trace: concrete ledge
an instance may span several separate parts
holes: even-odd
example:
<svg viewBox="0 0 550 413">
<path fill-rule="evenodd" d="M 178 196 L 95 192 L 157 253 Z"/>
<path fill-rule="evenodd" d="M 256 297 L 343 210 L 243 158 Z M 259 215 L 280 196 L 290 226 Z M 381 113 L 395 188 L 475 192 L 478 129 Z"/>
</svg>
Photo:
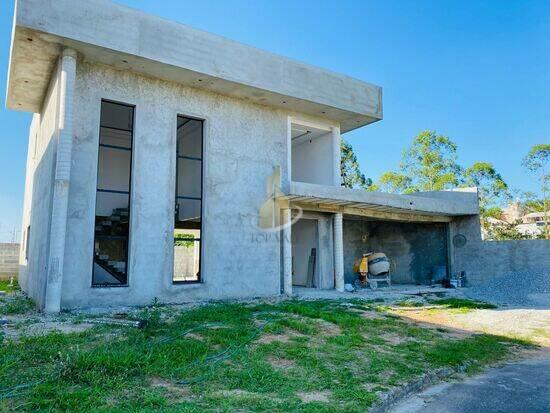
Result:
<svg viewBox="0 0 550 413">
<path fill-rule="evenodd" d="M 59 53 L 59 46 L 68 46 L 76 50 L 87 59 L 125 70 L 130 70 L 156 78 L 173 81 L 249 100 L 261 104 L 278 107 L 339 121 L 344 132 L 370 123 L 382 118 L 382 100 L 380 87 L 346 76 L 295 61 L 171 21 L 154 16 L 104 0 L 17 0 L 10 60 L 7 100 L 8 108 L 39 112 L 51 73 L 52 63 Z"/>
<path fill-rule="evenodd" d="M 466 215 L 476 215 L 480 212 L 476 193 L 462 192 L 445 192 L 444 196 L 440 197 L 433 193 L 431 197 L 425 194 L 421 196 L 392 194 L 376 192 L 370 192 L 359 189 L 352 189 L 341 187 L 320 185 L 293 181 L 285 198 L 293 202 L 325 205 L 339 212 L 343 208 L 353 208 L 359 210 L 363 209 L 389 213 L 411 214 L 429 216 L 443 216 L 448 217 Z"/>
</svg>

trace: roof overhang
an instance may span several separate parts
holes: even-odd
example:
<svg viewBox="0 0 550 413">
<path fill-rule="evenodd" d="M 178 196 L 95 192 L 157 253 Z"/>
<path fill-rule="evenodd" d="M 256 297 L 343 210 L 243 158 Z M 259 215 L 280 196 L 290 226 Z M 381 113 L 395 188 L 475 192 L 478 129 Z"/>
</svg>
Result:
<svg viewBox="0 0 550 413">
<path fill-rule="evenodd" d="M 382 92 L 380 87 L 356 79 L 285 58 L 202 31 L 104 0 L 17 0 L 12 37 L 6 104 L 9 108 L 34 112 L 40 111 L 52 71 L 63 47 L 73 47 L 87 60 L 112 66 L 116 68 L 248 100 L 260 104 L 326 118 L 340 123 L 343 133 L 382 119 Z"/>
<path fill-rule="evenodd" d="M 325 212 L 342 213 L 346 215 L 358 216 L 382 220 L 389 220 L 411 222 L 450 222 L 453 217 L 479 214 L 479 205 L 476 191 L 445 191 L 422 193 L 411 195 L 392 194 L 345 188 L 297 182 L 291 182 L 289 191 L 282 197 L 292 205 L 301 207 L 306 210 L 313 210 Z"/>
</svg>

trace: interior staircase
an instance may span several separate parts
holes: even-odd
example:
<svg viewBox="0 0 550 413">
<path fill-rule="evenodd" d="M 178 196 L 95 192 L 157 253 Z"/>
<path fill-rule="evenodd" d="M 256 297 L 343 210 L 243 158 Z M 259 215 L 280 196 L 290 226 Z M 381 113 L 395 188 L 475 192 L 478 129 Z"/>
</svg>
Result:
<svg viewBox="0 0 550 413">
<path fill-rule="evenodd" d="M 101 216 L 96 216 L 95 235 L 96 241 L 118 240 L 123 242 L 124 249 L 127 249 L 128 241 L 128 233 L 129 217 L 128 208 L 117 208 L 113 210 L 111 215 L 107 217 Z M 126 260 L 122 261 L 118 259 L 111 258 L 107 249 L 101 250 L 96 249 L 94 256 L 94 263 L 99 266 L 122 284 L 126 284 L 127 280 L 126 273 Z M 112 251 L 113 254 L 120 255 L 120 251 Z"/>
</svg>

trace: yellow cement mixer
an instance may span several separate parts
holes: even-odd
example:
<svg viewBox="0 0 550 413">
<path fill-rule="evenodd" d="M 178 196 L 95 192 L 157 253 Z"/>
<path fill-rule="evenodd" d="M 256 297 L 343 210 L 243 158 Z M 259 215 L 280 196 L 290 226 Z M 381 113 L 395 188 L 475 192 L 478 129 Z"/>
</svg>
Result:
<svg viewBox="0 0 550 413">
<path fill-rule="evenodd" d="M 361 259 L 356 260 L 353 270 L 358 273 L 360 286 L 364 287 L 368 285 L 373 289 L 377 288 L 379 282 L 385 282 L 389 285 L 391 285 L 390 270 L 390 262 L 388 258 L 384 253 L 378 252 L 364 253 Z"/>
</svg>

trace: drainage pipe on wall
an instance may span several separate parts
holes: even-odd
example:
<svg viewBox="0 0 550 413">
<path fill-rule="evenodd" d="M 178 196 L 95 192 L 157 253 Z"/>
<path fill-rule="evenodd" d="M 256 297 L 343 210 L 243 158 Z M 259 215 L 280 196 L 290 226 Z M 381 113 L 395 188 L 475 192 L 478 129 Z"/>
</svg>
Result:
<svg viewBox="0 0 550 413">
<path fill-rule="evenodd" d="M 56 154 L 56 163 L 50 234 L 50 246 L 48 260 L 47 280 L 44 310 L 49 313 L 59 312 L 61 308 L 61 299 L 67 218 L 67 214 L 72 154 L 73 120 L 74 88 L 76 73 L 76 51 L 66 48 L 63 52 L 59 63 L 58 74 L 59 78 L 58 97 L 58 109 L 57 124 L 58 138 Z"/>
<path fill-rule="evenodd" d="M 334 236 L 334 254 L 335 276 L 335 288 L 337 291 L 344 292 L 344 267 L 343 244 L 343 214 L 339 213 L 334 214 L 333 222 L 334 230 L 333 228 Z"/>
</svg>

